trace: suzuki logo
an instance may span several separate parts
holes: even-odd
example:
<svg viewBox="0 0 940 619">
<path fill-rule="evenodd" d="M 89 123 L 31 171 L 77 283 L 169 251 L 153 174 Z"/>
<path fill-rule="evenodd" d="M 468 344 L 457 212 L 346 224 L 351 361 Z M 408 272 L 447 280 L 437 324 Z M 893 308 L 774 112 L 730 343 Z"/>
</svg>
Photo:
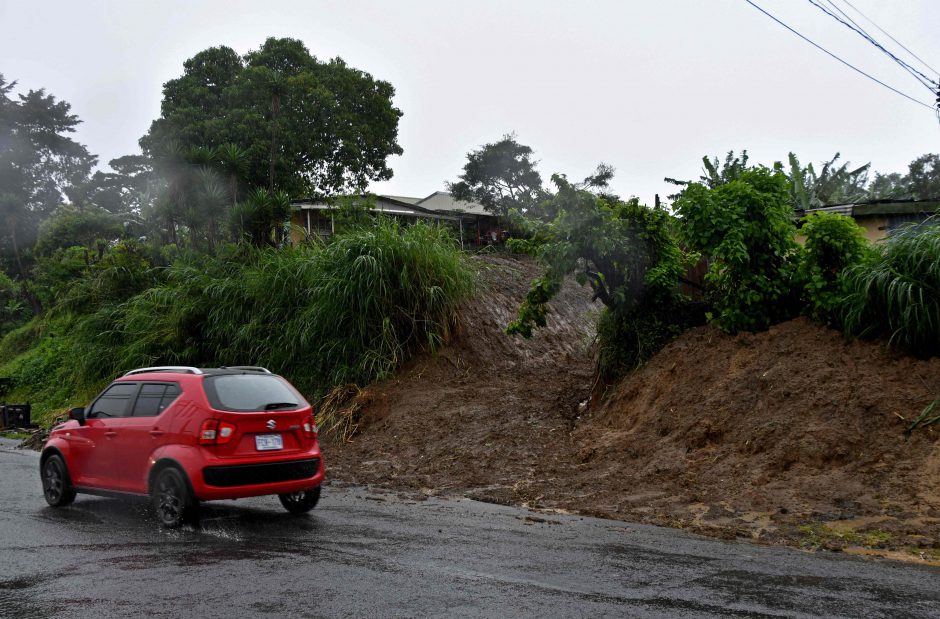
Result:
<svg viewBox="0 0 940 619">
<path fill-rule="evenodd" d="M 266 427 L 270 430 L 271 430 L 275 429 L 276 425 L 276 424 L 275 420 L 271 419 L 266 422 Z"/>
</svg>

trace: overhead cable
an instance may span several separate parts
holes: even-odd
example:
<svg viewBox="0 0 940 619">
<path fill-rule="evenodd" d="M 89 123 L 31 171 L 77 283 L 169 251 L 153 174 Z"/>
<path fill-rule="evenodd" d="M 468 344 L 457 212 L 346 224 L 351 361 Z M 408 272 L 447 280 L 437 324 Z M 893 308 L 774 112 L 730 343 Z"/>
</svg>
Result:
<svg viewBox="0 0 940 619">
<path fill-rule="evenodd" d="M 925 103 L 885 83 L 839 57 L 808 38 L 762 8 L 756 4 L 751 0 L 744 0 L 749 4 L 776 22 L 826 54 L 855 71 L 886 88 L 907 99 L 932 111 L 934 110 L 934 106 Z"/>
<path fill-rule="evenodd" d="M 857 34 L 869 42 L 893 60 L 920 83 L 933 93 L 933 80 L 888 50 L 846 15 L 847 21 L 833 12 L 817 0 L 808 0 L 810 4 L 817 8 L 838 22 Z M 843 13 L 832 2 L 828 3 L 841 13 Z"/>
<path fill-rule="evenodd" d="M 921 58 L 901 43 L 858 9 L 848 0 L 841 0 L 847 5 L 882 33 L 920 62 L 923 66 L 932 71 L 936 74 L 940 75 L 940 71 L 938 71 L 928 64 Z"/>
</svg>

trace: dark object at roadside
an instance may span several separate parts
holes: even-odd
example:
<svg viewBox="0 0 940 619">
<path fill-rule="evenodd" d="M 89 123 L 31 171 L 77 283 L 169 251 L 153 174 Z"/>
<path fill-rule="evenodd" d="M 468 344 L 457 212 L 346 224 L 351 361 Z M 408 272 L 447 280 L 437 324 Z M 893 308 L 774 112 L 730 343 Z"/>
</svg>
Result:
<svg viewBox="0 0 940 619">
<path fill-rule="evenodd" d="M 7 404 L 0 406 L 0 429 L 19 428 L 28 428 L 32 426 L 30 418 L 31 416 L 31 406 L 29 402 L 25 404 Z"/>
<path fill-rule="evenodd" d="M 12 385 L 12 379 L 8 377 L 0 377 L 0 396 L 4 396 L 10 389 Z"/>
<path fill-rule="evenodd" d="M 199 502 L 277 494 L 286 510 L 296 514 L 309 512 L 318 503 L 324 471 L 312 406 L 287 381 L 265 369 L 252 366 L 234 366 L 221 368 L 161 367 L 135 369 L 111 383 L 87 408 L 70 408 L 67 421 L 52 428 L 39 461 L 45 500 L 53 507 L 67 506 L 79 493 L 150 496 L 160 523 L 171 529 L 196 518 Z"/>
</svg>

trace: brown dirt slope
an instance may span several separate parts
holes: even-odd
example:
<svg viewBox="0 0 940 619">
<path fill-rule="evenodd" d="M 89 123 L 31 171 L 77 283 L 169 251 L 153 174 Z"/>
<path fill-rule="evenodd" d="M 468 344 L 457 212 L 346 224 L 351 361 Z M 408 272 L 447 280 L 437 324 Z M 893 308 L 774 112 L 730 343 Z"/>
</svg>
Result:
<svg viewBox="0 0 940 619">
<path fill-rule="evenodd" d="M 435 492 L 476 490 L 504 496 L 506 501 L 518 500 L 518 484 L 543 475 L 543 468 L 560 466 L 573 453 L 570 432 L 580 404 L 589 398 L 593 369 L 593 308 L 588 291 L 570 281 L 552 303 L 551 324 L 529 340 L 507 337 L 502 330 L 513 317 L 532 280 L 541 273 L 533 261 L 524 257 L 491 256 L 480 260 L 482 294 L 465 308 L 457 340 L 434 355 L 423 355 L 409 363 L 394 379 L 371 386 L 357 398 L 357 404 L 364 404 L 361 431 L 347 444 L 327 436 L 327 455 L 331 477 L 361 482 L 394 485 Z"/>
<path fill-rule="evenodd" d="M 766 541 L 836 548 L 848 545 L 937 548 L 940 529 L 940 431 L 918 430 L 909 438 L 902 433 L 907 423 L 940 393 L 940 360 L 921 361 L 890 352 L 882 343 L 846 342 L 838 333 L 802 319 L 781 324 L 762 334 L 729 336 L 709 327 L 694 329 L 665 348 L 643 368 L 622 381 L 601 404 L 578 416 L 592 386 L 592 326 L 598 308 L 589 304 L 588 292 L 570 281 L 554 304 L 549 326 L 530 341 L 509 338 L 502 333 L 538 268 L 524 259 L 493 257 L 483 261 L 484 294 L 466 309 L 464 326 L 455 342 L 440 353 L 416 359 L 393 380 L 368 388 L 358 399 L 365 419 L 352 442 L 328 441 L 327 456 L 333 478 L 439 493 L 458 493 L 482 499 L 680 526 L 723 536 L 743 535 Z"/>
</svg>

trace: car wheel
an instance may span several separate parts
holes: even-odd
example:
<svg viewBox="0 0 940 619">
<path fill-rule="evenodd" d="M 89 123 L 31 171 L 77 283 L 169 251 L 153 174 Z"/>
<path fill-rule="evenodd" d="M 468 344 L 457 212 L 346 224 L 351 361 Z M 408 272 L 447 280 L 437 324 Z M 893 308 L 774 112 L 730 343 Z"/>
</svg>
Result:
<svg viewBox="0 0 940 619">
<path fill-rule="evenodd" d="M 152 488 L 152 500 L 157 517 L 166 528 L 175 528 L 192 519 L 195 513 L 196 505 L 186 479 L 178 469 L 172 467 L 161 470 L 154 481 Z"/>
<path fill-rule="evenodd" d="M 317 504 L 320 497 L 320 486 L 309 490 L 277 495 L 285 509 L 291 513 L 296 514 L 301 514 L 306 513 L 313 509 Z"/>
<path fill-rule="evenodd" d="M 43 464 L 41 472 L 44 496 L 48 504 L 53 507 L 60 507 L 69 505 L 75 500 L 76 492 L 71 483 L 67 468 L 62 457 L 56 454 L 49 456 Z"/>
</svg>

